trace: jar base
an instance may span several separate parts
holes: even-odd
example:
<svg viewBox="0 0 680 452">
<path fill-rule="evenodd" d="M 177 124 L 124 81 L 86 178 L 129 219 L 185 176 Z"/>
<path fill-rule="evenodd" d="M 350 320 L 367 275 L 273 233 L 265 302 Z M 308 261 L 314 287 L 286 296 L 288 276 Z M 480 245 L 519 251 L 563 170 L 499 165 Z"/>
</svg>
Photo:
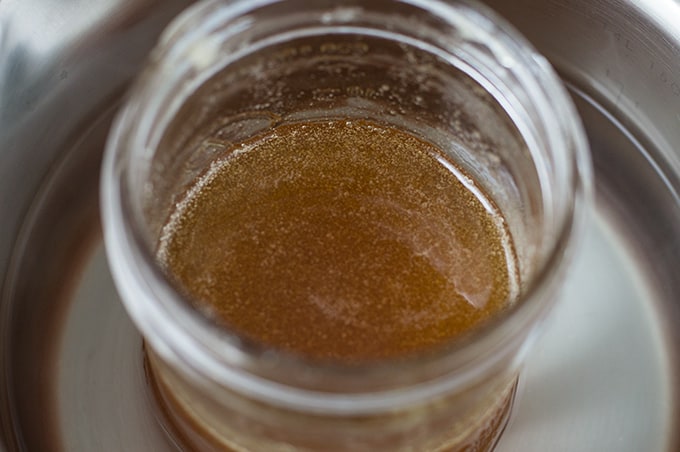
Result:
<svg viewBox="0 0 680 452">
<path fill-rule="evenodd" d="M 170 442 L 175 445 L 178 450 L 194 452 L 238 452 L 251 450 L 240 446 L 230 447 L 224 444 L 224 440 L 220 438 L 208 428 L 190 419 L 171 391 L 163 382 L 159 380 L 150 362 L 149 354 L 144 346 L 143 358 L 146 380 L 153 403 L 157 421 L 166 434 Z M 495 448 L 507 426 L 512 413 L 518 384 L 517 376 L 508 387 L 503 395 L 480 423 L 462 438 L 457 439 L 454 445 L 445 444 L 434 448 L 432 452 L 491 452 Z M 315 450 L 304 447 L 300 451 L 311 452 Z M 290 450 L 291 444 L 285 444 L 286 451 Z M 399 450 L 393 448 L 389 450 Z"/>
</svg>

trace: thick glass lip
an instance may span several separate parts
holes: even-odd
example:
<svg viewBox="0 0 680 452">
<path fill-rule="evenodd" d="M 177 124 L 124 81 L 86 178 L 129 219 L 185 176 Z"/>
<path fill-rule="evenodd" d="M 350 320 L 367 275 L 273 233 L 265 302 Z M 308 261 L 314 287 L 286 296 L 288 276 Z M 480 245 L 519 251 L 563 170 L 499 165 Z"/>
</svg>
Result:
<svg viewBox="0 0 680 452">
<path fill-rule="evenodd" d="M 147 238 L 141 205 L 134 202 L 134 173 L 130 163 L 151 158 L 148 145 L 160 137 L 152 114 L 167 108 L 165 96 L 170 96 L 174 87 L 170 84 L 159 90 L 172 74 L 165 72 L 167 65 L 152 65 L 134 87 L 127 104 L 115 122 L 107 147 L 102 173 L 101 201 L 107 253 L 118 289 L 130 315 L 155 353 L 203 387 L 229 388 L 263 401 L 311 411 L 342 413 L 368 413 L 406 405 L 469 386 L 504 365 L 518 366 L 535 336 L 537 320 L 546 314 L 576 239 L 583 228 L 587 200 L 590 195 L 591 168 L 585 138 L 574 108 L 561 84 L 549 65 L 524 39 L 484 7 L 467 1 L 398 0 L 393 3 L 413 6 L 448 23 L 454 28 L 465 27 L 480 40 L 499 47 L 493 50 L 509 58 L 507 70 L 517 69 L 523 86 L 540 114 L 544 143 L 564 156 L 568 204 L 553 227 L 545 261 L 538 272 L 525 288 L 523 297 L 505 313 L 464 338 L 425 354 L 394 360 L 345 366 L 310 361 L 291 354 L 276 352 L 225 332 L 189 306 L 156 263 L 155 253 Z M 238 27 L 251 27 L 248 17 L 259 9 L 285 0 L 242 1 L 230 3 L 215 1 L 198 4 L 180 17 L 161 39 L 161 51 L 156 51 L 156 61 L 180 61 L 191 48 L 186 43 L 201 36 L 199 31 L 188 32 L 196 19 L 209 17 L 207 28 L 228 24 Z M 357 2 L 327 2 L 329 9 L 359 6 Z M 353 32 L 345 22 L 334 27 L 336 32 Z M 179 92 L 170 105 L 179 105 L 186 95 Z M 183 47 L 174 42 L 179 35 L 185 40 Z M 209 16 L 217 8 L 221 14 Z"/>
</svg>

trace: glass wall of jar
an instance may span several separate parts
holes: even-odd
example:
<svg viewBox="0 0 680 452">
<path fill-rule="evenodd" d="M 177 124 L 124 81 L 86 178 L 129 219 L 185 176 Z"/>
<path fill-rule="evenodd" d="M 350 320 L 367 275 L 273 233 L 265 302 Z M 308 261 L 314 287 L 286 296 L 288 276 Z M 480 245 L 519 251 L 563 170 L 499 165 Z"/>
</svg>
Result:
<svg viewBox="0 0 680 452">
<path fill-rule="evenodd" d="M 144 338 L 150 384 L 168 428 L 183 447 L 197 450 L 308 451 L 490 450 L 508 419 L 520 366 L 554 300 L 582 221 L 590 170 L 585 140 L 572 104 L 549 64 L 520 36 L 486 7 L 466 1 L 387 0 L 363 1 L 244 0 L 232 2 L 213 0 L 194 4 L 167 29 L 133 89 L 111 133 L 103 169 L 102 206 L 107 253 L 122 300 Z M 514 245 L 516 286 L 503 313 L 464 337 L 438 348 L 400 359 L 349 365 L 322 363 L 258 344 L 218 325 L 192 306 L 157 261 L 160 232 L 179 197 L 212 162 L 235 145 L 280 125 L 303 121 L 346 118 L 370 120 L 404 130 L 441 148 L 498 206 Z"/>
</svg>

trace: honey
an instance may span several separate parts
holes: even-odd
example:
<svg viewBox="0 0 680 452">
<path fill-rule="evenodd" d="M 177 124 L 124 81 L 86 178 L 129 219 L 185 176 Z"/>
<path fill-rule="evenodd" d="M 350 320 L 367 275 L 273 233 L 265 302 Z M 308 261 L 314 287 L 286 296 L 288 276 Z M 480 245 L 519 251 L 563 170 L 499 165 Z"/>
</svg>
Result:
<svg viewBox="0 0 680 452">
<path fill-rule="evenodd" d="M 261 345 L 318 360 L 350 363 L 401 357 L 446 344 L 465 335 L 508 307 L 516 290 L 513 247 L 500 213 L 481 188 L 436 146 L 404 130 L 367 120 L 324 120 L 280 125 L 229 150 L 192 183 L 167 220 L 158 247 L 158 258 L 166 272 L 198 310 L 228 330 Z"/>
</svg>

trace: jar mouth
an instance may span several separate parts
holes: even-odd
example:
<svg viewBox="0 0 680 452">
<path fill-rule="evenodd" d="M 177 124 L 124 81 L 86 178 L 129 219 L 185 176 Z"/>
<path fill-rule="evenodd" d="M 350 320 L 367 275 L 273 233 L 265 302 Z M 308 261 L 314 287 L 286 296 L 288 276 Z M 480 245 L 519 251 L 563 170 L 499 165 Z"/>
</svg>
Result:
<svg viewBox="0 0 680 452">
<path fill-rule="evenodd" d="M 537 330 L 530 327 L 546 314 L 577 239 L 583 229 L 587 200 L 590 195 L 591 168 L 585 139 L 574 108 L 553 70 L 522 37 L 484 8 L 466 1 L 450 3 L 420 0 L 403 0 L 398 2 L 433 14 L 481 42 L 493 43 L 495 55 L 508 59 L 505 70 L 521 72 L 521 82 L 533 89 L 528 93 L 542 116 L 545 144 L 561 150 L 569 167 L 564 183 L 568 185 L 570 203 L 553 227 L 542 263 L 523 289 L 520 299 L 504 312 L 463 337 L 421 354 L 386 360 L 345 364 L 319 362 L 267 347 L 227 332 L 194 309 L 176 289 L 158 263 L 154 249 L 149 240 L 141 205 L 136 201 L 129 161 L 134 148 L 141 149 L 142 159 L 150 160 L 148 142 L 159 143 L 147 110 L 176 109 L 197 86 L 189 86 L 171 100 L 142 104 L 149 91 L 167 76 L 168 65 L 152 65 L 134 87 L 130 99 L 117 119 L 108 142 L 102 173 L 101 199 L 105 242 L 114 279 L 128 312 L 150 346 L 163 360 L 179 368 L 190 378 L 203 386 L 236 390 L 256 399 L 311 411 L 345 413 L 366 413 L 390 409 L 472 385 L 495 368 L 520 365 Z M 190 31 L 196 19 L 211 11 L 219 10 L 205 26 L 210 30 L 228 23 L 226 34 L 252 26 L 252 15 L 259 8 L 282 2 L 267 1 L 238 1 L 228 6 L 216 1 L 197 5 L 181 16 L 161 38 L 161 48 L 178 39 L 195 40 Z M 207 71 L 218 49 L 208 45 L 200 55 L 189 46 L 156 54 L 154 59 L 186 64 L 186 51 L 192 52 L 187 70 Z M 360 3 L 347 1 L 347 6 L 333 8 L 323 21 L 346 33 L 357 32 L 349 25 Z"/>
</svg>

